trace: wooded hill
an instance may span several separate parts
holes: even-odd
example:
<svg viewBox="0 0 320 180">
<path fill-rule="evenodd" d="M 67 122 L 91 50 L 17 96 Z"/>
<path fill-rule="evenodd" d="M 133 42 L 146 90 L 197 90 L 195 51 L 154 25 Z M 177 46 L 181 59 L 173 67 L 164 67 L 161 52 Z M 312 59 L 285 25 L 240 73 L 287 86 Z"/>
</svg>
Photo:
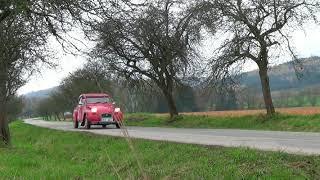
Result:
<svg viewBox="0 0 320 180">
<path fill-rule="evenodd" d="M 295 71 L 293 62 L 289 62 L 271 67 L 269 71 L 270 84 L 272 91 L 280 90 L 295 89 L 300 90 L 304 89 L 308 87 L 312 87 L 316 85 L 320 85 L 320 57 L 311 57 L 309 58 L 305 58 L 300 60 L 303 69 L 297 74 Z M 256 87 L 260 85 L 260 81 L 257 69 L 243 74 L 241 80 L 241 84 L 247 86 L 252 87 Z"/>
</svg>

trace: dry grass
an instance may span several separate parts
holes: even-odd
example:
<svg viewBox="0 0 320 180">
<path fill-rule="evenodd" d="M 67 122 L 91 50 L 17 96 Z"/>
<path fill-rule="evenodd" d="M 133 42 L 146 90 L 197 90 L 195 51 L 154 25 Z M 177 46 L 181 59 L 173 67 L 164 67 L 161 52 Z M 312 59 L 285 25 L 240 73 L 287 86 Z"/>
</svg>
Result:
<svg viewBox="0 0 320 180">
<path fill-rule="evenodd" d="M 263 109 L 258 109 L 260 110 L 240 110 L 222 111 L 218 111 L 198 112 L 189 112 L 181 113 L 179 114 L 188 115 L 196 115 L 215 116 L 222 117 L 220 116 L 237 117 L 250 115 L 254 115 L 263 114 L 267 112 Z M 292 108 L 277 108 L 276 111 L 282 114 L 297 115 L 311 115 L 320 114 L 320 107 L 296 107 Z M 156 114 L 161 116 L 164 115 L 168 115 L 166 114 Z"/>
</svg>

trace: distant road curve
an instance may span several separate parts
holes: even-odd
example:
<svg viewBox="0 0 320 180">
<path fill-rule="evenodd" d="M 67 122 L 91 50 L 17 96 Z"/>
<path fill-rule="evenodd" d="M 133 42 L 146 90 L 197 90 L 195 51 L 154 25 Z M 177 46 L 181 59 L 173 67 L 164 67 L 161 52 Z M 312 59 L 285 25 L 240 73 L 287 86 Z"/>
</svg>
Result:
<svg viewBox="0 0 320 180">
<path fill-rule="evenodd" d="M 128 127 L 128 132 L 131 137 L 153 140 L 158 140 L 192 144 L 211 145 L 215 145 L 229 147 L 248 147 L 262 150 L 281 151 L 297 154 L 320 154 L 320 133 L 292 132 L 268 131 L 243 130 L 225 129 L 196 129 L 174 128 L 141 127 Z M 123 137 L 121 130 L 111 127 L 103 130 L 100 126 L 93 126 L 93 129 L 87 130 L 82 128 L 78 129 L 73 128 L 72 122 L 56 122 L 33 119 L 24 119 L 25 123 L 41 127 L 59 130 L 68 131 L 90 132 L 95 134 L 115 136 Z"/>
</svg>

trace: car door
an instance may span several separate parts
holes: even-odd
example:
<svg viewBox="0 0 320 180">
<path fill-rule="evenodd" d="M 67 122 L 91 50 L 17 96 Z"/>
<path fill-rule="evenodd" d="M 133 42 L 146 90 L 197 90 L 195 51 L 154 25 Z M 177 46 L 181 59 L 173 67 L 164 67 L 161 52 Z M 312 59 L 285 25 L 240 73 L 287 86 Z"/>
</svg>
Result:
<svg viewBox="0 0 320 180">
<path fill-rule="evenodd" d="M 84 98 L 82 97 L 80 97 L 79 99 L 78 108 L 77 106 L 78 116 L 78 120 L 81 122 L 83 120 L 83 116 L 85 104 Z"/>
</svg>

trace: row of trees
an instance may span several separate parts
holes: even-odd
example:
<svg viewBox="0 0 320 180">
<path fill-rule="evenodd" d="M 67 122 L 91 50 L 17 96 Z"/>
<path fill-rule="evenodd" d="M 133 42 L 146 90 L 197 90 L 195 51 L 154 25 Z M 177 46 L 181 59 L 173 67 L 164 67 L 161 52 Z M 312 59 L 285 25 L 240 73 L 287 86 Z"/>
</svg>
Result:
<svg viewBox="0 0 320 180">
<path fill-rule="evenodd" d="M 74 72 L 64 79 L 61 83 L 57 90 L 54 91 L 50 96 L 50 97 L 39 102 L 35 108 L 38 115 L 45 117 L 49 119 L 53 117 L 56 119 L 60 119 L 60 117 L 64 117 L 63 114 L 65 112 L 73 112 L 74 106 L 78 103 L 78 99 L 79 95 L 85 92 L 113 92 L 113 88 L 109 79 L 109 75 L 104 71 L 104 69 L 92 63 L 88 63 L 85 67 Z"/>
<path fill-rule="evenodd" d="M 91 69 L 87 77 L 94 83 L 103 78 L 109 80 L 117 77 L 131 85 L 142 86 L 160 91 L 166 102 L 172 119 L 179 114 L 173 91 L 185 86 L 195 87 L 196 84 L 200 87 L 223 84 L 230 81 L 235 75 L 234 67 L 239 68 L 243 62 L 250 60 L 255 62 L 258 66 L 265 106 L 269 116 L 275 112 L 271 96 L 268 74 L 268 66 L 270 61 L 277 52 L 281 53 L 285 48 L 297 59 L 291 47 L 287 33 L 316 18 L 315 13 L 319 11 L 320 4 L 315 0 L 280 0 L 276 1 L 238 0 L 206 0 L 196 1 L 156 0 L 140 2 L 133 1 L 105 0 L 80 1 L 74 0 L 59 1 L 51 0 L 17 1 L 6 0 L 1 2 L 0 10 L 1 52 L 0 105 L 1 109 L 0 120 L 0 134 L 5 144 L 10 141 L 8 127 L 6 105 L 8 101 L 25 82 L 25 77 L 33 73 L 39 63 L 49 64 L 48 59 L 49 52 L 46 46 L 49 35 L 54 36 L 65 48 L 66 42 L 70 47 L 75 47 L 73 43 L 67 40 L 66 33 L 77 25 L 81 27 L 87 38 L 95 42 L 97 46 L 88 55 L 98 63 L 98 67 L 104 69 L 101 77 L 95 73 L 95 69 Z M 205 34 L 215 37 L 217 32 L 224 32 L 227 36 L 216 52 L 214 58 L 204 61 L 198 51 Z M 200 80 L 207 79 L 193 84 L 187 84 L 195 76 Z M 68 98 L 59 96 L 73 101 L 78 94 L 69 94 Z M 96 84 L 100 91 L 104 89 L 103 84 Z M 69 90 L 61 88 L 65 96 Z M 227 87 L 228 91 L 233 88 Z M 220 102 L 226 101 L 222 98 Z"/>
<path fill-rule="evenodd" d="M 72 73 L 62 81 L 58 88 L 51 93 L 49 97 L 41 100 L 37 104 L 33 109 L 33 116 L 38 115 L 50 119 L 55 119 L 59 120 L 64 118 L 63 114 L 66 112 L 72 112 L 77 103 L 78 97 L 80 94 L 88 92 L 100 92 L 107 93 L 113 96 L 114 101 L 118 103 L 117 105 L 119 106 L 127 112 L 168 112 L 165 99 L 159 90 L 150 85 L 146 85 L 145 82 L 134 82 L 136 83 L 140 83 L 140 85 L 129 83 L 123 78 L 104 73 L 107 72 L 100 65 L 95 62 L 89 62 L 82 68 Z M 198 111 L 195 99 L 195 92 L 192 87 L 186 86 L 174 88 L 174 99 L 177 103 L 177 107 L 179 111 Z"/>
<path fill-rule="evenodd" d="M 275 91 L 271 92 L 274 99 L 274 107 L 298 107 L 311 106 L 315 106 L 319 105 L 320 101 L 320 88 L 316 86 L 314 87 L 309 87 L 301 90 L 297 89 L 291 89 Z M 240 89 L 236 89 L 230 93 L 225 93 L 223 99 L 229 99 L 230 105 L 226 103 L 222 107 L 224 110 L 229 109 L 262 109 L 264 106 L 264 101 L 262 96 L 258 87 L 244 87 Z M 215 103 L 215 109 L 219 109 L 219 103 Z M 214 102 L 218 99 L 213 99 Z M 228 102 L 227 100 L 223 102 Z"/>
<path fill-rule="evenodd" d="M 34 106 L 32 116 L 41 116 L 49 120 L 65 120 L 66 112 L 72 112 L 77 103 L 77 99 L 79 94 L 87 92 L 103 92 L 108 93 L 113 96 L 115 102 L 126 112 L 154 112 L 159 113 L 168 112 L 168 107 L 164 98 L 160 90 L 151 86 L 144 85 L 145 82 L 140 86 L 130 84 L 124 79 L 108 76 L 104 74 L 105 70 L 101 68 L 98 64 L 92 63 L 87 63 L 85 67 L 74 72 L 64 79 L 59 87 L 53 91 L 49 98 L 43 99 Z M 264 101 L 259 87 L 233 86 L 226 85 L 225 87 L 219 86 L 212 88 L 208 88 L 205 90 L 200 86 L 192 87 L 190 81 L 189 84 L 184 86 L 177 86 L 173 91 L 173 98 L 176 103 L 178 111 L 187 112 L 221 110 L 260 109 L 264 107 Z M 320 95 L 319 87 L 310 87 L 300 91 L 294 89 L 277 91 L 272 92 L 275 107 L 291 107 L 314 106 L 320 103 Z M 70 117 L 70 113 L 66 115 Z"/>
</svg>

